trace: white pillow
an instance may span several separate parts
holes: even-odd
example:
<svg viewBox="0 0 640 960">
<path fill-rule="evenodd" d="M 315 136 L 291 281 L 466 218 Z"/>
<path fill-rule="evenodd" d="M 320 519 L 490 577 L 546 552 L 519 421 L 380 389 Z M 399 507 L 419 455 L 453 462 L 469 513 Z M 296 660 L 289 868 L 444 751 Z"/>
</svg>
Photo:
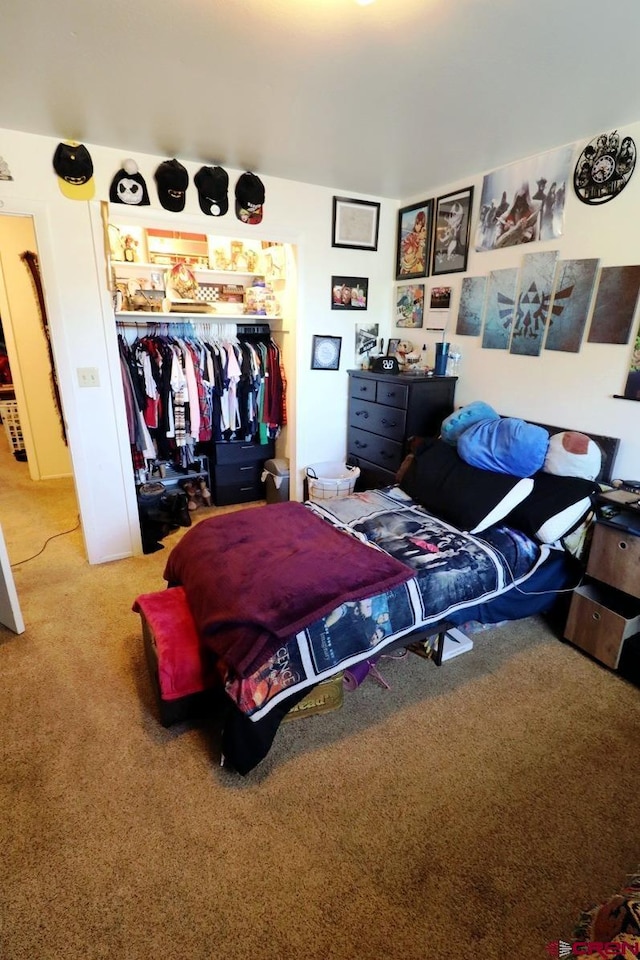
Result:
<svg viewBox="0 0 640 960">
<path fill-rule="evenodd" d="M 585 434 L 573 431 L 564 431 L 551 436 L 543 467 L 543 471 L 556 475 L 578 477 L 590 480 L 595 480 L 600 472 L 602 461 L 601 450 L 595 442 Z"/>
</svg>

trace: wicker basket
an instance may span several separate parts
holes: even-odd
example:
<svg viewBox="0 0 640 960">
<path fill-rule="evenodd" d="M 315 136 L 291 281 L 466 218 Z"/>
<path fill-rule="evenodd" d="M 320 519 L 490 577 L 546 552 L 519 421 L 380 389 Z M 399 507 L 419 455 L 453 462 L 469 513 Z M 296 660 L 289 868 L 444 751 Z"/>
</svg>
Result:
<svg viewBox="0 0 640 960">
<path fill-rule="evenodd" d="M 360 469 L 355 466 L 349 466 L 344 463 L 326 462 L 312 465 L 308 467 L 306 472 L 308 484 L 309 499 L 313 501 L 320 501 L 335 498 L 345 498 L 354 492 L 356 481 L 360 474 Z"/>
<path fill-rule="evenodd" d="M 24 450 L 24 442 L 18 412 L 17 402 L 14 400 L 0 402 L 0 417 L 4 425 L 6 434 L 11 448 L 14 453 Z"/>
</svg>

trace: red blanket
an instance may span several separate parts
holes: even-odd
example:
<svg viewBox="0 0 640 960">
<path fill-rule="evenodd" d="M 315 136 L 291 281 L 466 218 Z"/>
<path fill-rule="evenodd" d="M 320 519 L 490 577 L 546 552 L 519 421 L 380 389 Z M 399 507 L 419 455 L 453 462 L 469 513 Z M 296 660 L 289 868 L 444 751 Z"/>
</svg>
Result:
<svg viewBox="0 0 640 960">
<path fill-rule="evenodd" d="M 272 656 L 287 639 L 347 601 L 356 601 L 388 590 L 412 577 L 411 569 L 392 557 L 336 529 L 298 502 L 284 502 L 227 514 L 201 521 L 187 532 L 169 555 L 164 575 L 170 585 L 183 585 L 201 640 L 228 663 L 240 676 L 247 677 Z"/>
</svg>

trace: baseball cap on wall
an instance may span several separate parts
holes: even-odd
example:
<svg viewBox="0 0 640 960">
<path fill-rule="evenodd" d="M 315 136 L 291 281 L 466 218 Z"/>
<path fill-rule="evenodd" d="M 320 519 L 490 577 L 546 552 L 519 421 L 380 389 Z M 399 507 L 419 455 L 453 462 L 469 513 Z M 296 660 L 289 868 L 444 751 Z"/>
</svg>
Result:
<svg viewBox="0 0 640 960">
<path fill-rule="evenodd" d="M 155 177 L 159 201 L 164 209 L 174 212 L 181 212 L 184 208 L 186 200 L 186 192 L 189 182 L 189 178 L 186 168 L 175 158 L 161 163 L 155 171 Z"/>
<path fill-rule="evenodd" d="M 255 225 L 261 223 L 263 216 L 263 206 L 265 199 L 265 189 L 261 180 L 251 172 L 247 171 L 238 178 L 235 189 L 236 199 L 235 203 L 236 215 L 238 219 L 246 223 Z"/>
<path fill-rule="evenodd" d="M 115 174 L 111 183 L 109 196 L 110 202 L 136 206 L 150 205 L 150 201 L 145 181 L 138 169 L 137 163 L 131 158 L 124 161 L 122 169 Z"/>
<path fill-rule="evenodd" d="M 194 176 L 194 183 L 198 191 L 198 197 L 201 210 L 207 215 L 214 216 L 224 216 L 228 210 L 228 188 L 229 178 L 227 173 L 221 166 L 202 166 Z"/>
<path fill-rule="evenodd" d="M 59 143 L 54 153 L 53 160 L 53 166 L 58 178 L 58 185 L 63 195 L 70 199 L 77 200 L 88 200 L 94 198 L 95 186 L 93 178 L 93 163 L 88 150 L 84 145 L 73 141 Z"/>
</svg>

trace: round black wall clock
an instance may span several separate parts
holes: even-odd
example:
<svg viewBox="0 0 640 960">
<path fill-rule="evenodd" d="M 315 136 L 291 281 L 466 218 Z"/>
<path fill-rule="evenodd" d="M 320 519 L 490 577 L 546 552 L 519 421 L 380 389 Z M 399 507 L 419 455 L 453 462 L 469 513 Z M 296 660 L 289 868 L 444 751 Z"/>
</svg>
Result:
<svg viewBox="0 0 640 960">
<path fill-rule="evenodd" d="M 589 142 L 582 152 L 575 167 L 573 181 L 576 194 L 586 204 L 595 205 L 607 202 L 617 196 L 625 187 L 632 175 L 636 160 L 636 148 L 633 139 L 627 136 L 621 140 L 616 130 L 609 134 L 603 133 Z"/>
</svg>

